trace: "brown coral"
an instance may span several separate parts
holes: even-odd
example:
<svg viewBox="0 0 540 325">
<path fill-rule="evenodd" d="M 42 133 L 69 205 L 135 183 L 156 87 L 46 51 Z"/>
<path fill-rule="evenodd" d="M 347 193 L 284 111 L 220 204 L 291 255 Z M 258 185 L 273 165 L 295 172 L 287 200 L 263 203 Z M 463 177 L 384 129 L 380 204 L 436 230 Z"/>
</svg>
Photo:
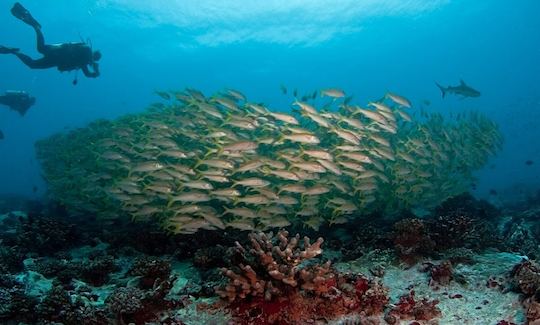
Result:
<svg viewBox="0 0 540 325">
<path fill-rule="evenodd" d="M 422 257 L 430 254 L 434 247 L 434 243 L 429 236 L 426 226 L 422 220 L 413 218 L 409 219 L 404 219 L 394 224 L 394 231 L 393 238 L 396 252 L 402 261 L 409 265 L 412 265 Z"/>
<path fill-rule="evenodd" d="M 300 281 L 303 290 L 321 293 L 329 290 L 323 286 L 334 276 L 330 271 L 330 263 L 320 266 L 300 268 L 299 265 L 304 261 L 314 258 L 322 253 L 321 245 L 324 239 L 320 238 L 311 245 L 309 238 L 305 237 L 303 248 L 299 248 L 299 234 L 289 239 L 287 231 L 281 230 L 275 237 L 280 244 L 274 246 L 272 242 L 274 238 L 272 234 L 254 233 L 249 235 L 252 247 L 248 252 L 258 259 L 257 266 L 261 268 L 262 274 L 258 274 L 251 265 L 239 264 L 239 273 L 229 269 L 222 269 L 223 273 L 232 280 L 223 290 L 215 291 L 222 297 L 232 302 L 238 298 L 244 299 L 248 296 L 256 296 L 263 297 L 266 301 L 271 300 L 273 296 L 280 296 L 292 287 L 297 287 Z M 248 253 L 240 244 L 236 242 L 239 252 Z"/>
<path fill-rule="evenodd" d="M 415 293 L 413 289 L 406 295 L 400 297 L 399 302 L 386 314 L 385 320 L 390 324 L 397 324 L 399 320 L 412 320 L 427 321 L 441 316 L 441 311 L 436 305 L 440 302 L 436 300 L 429 301 L 426 297 L 419 301 L 415 299 Z"/>
<path fill-rule="evenodd" d="M 252 248 L 248 250 L 237 243 L 237 250 L 243 255 L 244 263 L 233 269 L 221 269 L 229 279 L 229 283 L 215 291 L 228 302 L 238 324 L 303 323 L 320 319 L 332 319 L 353 312 L 360 312 L 365 315 L 381 314 L 388 302 L 388 290 L 379 283 L 360 276 L 338 273 L 331 266 L 330 262 L 319 264 L 309 261 L 322 253 L 322 237 L 313 243 L 306 236 L 301 244 L 299 235 L 290 238 L 287 231 L 281 230 L 277 235 L 258 233 L 249 236 Z"/>
<path fill-rule="evenodd" d="M 534 262 L 529 260 L 524 260 L 515 266 L 511 273 L 513 280 L 515 286 L 520 289 L 523 294 L 530 296 L 534 295 L 540 288 L 540 266 Z"/>
</svg>

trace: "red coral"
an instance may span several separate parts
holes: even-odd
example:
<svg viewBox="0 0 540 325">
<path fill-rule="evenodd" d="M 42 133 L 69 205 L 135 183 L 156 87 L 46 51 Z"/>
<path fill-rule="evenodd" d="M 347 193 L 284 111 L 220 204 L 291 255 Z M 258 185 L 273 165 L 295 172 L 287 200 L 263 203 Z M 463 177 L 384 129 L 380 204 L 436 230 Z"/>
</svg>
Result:
<svg viewBox="0 0 540 325">
<path fill-rule="evenodd" d="M 448 285 L 453 278 L 453 270 L 452 265 L 449 261 L 445 261 L 438 265 L 432 265 L 429 270 L 430 272 L 430 286 L 444 285 L 442 286 Z"/>
<path fill-rule="evenodd" d="M 411 290 L 408 295 L 402 296 L 397 304 L 387 314 L 385 318 L 389 324 L 397 324 L 399 320 L 412 320 L 427 321 L 441 316 L 441 311 L 436 305 L 440 302 L 437 300 L 430 301 L 425 298 L 419 301 L 415 301 L 415 294 L 414 290 Z"/>
<path fill-rule="evenodd" d="M 405 219 L 394 224 L 394 232 L 393 239 L 396 251 L 401 260 L 407 264 L 412 265 L 418 261 L 422 257 L 427 255 L 432 252 L 434 245 L 433 241 L 430 239 L 424 222 L 419 219 Z"/>
<path fill-rule="evenodd" d="M 361 312 L 365 315 L 381 314 L 388 302 L 388 290 L 379 283 L 360 276 L 340 273 L 331 268 L 331 262 L 320 264 L 305 262 L 322 253 L 322 237 L 312 244 L 306 236 L 303 245 L 299 245 L 299 235 L 289 238 L 287 232 L 282 230 L 276 235 L 259 233 L 250 235 L 252 249 L 247 250 L 237 243 L 237 248 L 242 254 L 246 263 L 233 270 L 224 268 L 223 272 L 231 281 L 224 287 L 215 291 L 228 301 L 228 306 L 236 318 L 234 323 L 243 324 L 278 324 L 303 323 L 320 319 L 333 319 L 352 312 Z"/>
</svg>

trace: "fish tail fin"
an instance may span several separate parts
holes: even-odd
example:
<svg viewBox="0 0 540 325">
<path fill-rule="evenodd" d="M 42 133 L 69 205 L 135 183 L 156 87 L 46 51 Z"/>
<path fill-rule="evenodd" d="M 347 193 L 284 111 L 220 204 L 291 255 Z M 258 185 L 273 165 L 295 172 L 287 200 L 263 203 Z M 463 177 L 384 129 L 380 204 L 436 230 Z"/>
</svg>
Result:
<svg viewBox="0 0 540 325">
<path fill-rule="evenodd" d="M 261 171 L 264 175 L 268 175 L 270 173 L 271 169 L 269 167 L 265 166 L 264 165 L 261 169 Z"/>
<path fill-rule="evenodd" d="M 194 164 L 193 169 L 195 169 L 201 165 L 202 165 L 204 161 L 204 157 L 203 159 L 197 159 L 195 165 Z"/>
<path fill-rule="evenodd" d="M 223 152 L 224 151 L 222 146 L 218 144 L 215 145 L 219 148 L 212 148 L 208 146 L 206 146 L 204 147 L 208 150 L 207 151 L 203 157 L 203 159 L 206 159 L 213 154 L 215 154 L 218 156 L 222 154 Z"/>
<path fill-rule="evenodd" d="M 220 126 L 220 128 L 226 125 L 230 122 L 232 118 L 232 114 L 228 115 L 227 115 Z"/>
<path fill-rule="evenodd" d="M 166 207 L 169 208 L 175 203 L 174 199 L 171 197 L 167 199 L 169 200 L 168 201 Z"/>
<path fill-rule="evenodd" d="M 282 135 L 279 136 L 278 139 L 277 139 L 270 144 L 274 145 L 279 145 L 283 144 L 286 139 L 286 136 L 282 134 Z"/>
<path fill-rule="evenodd" d="M 442 86 L 436 82 L 435 83 L 439 89 L 440 89 L 442 94 L 442 98 L 444 98 L 446 93 L 446 89 Z"/>
</svg>

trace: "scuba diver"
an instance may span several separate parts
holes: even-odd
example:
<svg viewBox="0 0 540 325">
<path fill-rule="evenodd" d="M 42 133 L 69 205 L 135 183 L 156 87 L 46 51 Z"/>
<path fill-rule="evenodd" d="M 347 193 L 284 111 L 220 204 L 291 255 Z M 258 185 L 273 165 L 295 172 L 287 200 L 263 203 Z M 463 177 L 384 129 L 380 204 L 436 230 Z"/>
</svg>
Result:
<svg viewBox="0 0 540 325">
<path fill-rule="evenodd" d="M 16 18 L 33 27 L 36 33 L 37 41 L 37 51 L 43 55 L 43 58 L 34 59 L 20 52 L 18 48 L 11 48 L 0 45 L 0 54 L 12 54 L 16 56 L 25 64 L 32 69 L 45 69 L 55 67 L 61 72 L 81 69 L 86 77 L 95 78 L 100 75 L 98 63 L 102 54 L 98 51 L 92 51 L 91 47 L 85 43 L 80 42 L 76 43 L 66 43 L 50 45 L 45 44 L 44 37 L 41 30 L 41 25 L 35 20 L 27 9 L 17 2 L 12 7 L 11 12 Z M 77 84 L 77 78 L 72 83 Z"/>
<path fill-rule="evenodd" d="M 18 112 L 23 117 L 27 111 L 31 106 L 35 104 L 36 99 L 27 93 L 23 91 L 6 91 L 4 95 L 0 95 L 0 104 L 6 105 L 11 109 Z"/>
</svg>

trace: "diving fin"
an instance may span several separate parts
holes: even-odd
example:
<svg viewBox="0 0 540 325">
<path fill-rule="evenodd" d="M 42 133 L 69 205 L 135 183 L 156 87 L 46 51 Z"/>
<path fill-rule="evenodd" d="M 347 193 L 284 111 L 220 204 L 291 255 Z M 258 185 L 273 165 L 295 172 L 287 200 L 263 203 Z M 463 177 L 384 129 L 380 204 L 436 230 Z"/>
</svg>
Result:
<svg viewBox="0 0 540 325">
<path fill-rule="evenodd" d="M 35 28 L 41 29 L 41 25 L 35 20 L 27 9 L 23 7 L 20 3 L 16 2 L 13 6 L 11 10 L 12 15 Z"/>
<path fill-rule="evenodd" d="M 13 54 L 18 52 L 20 50 L 17 48 L 13 48 L 7 47 L 0 45 L 0 54 Z"/>
</svg>

